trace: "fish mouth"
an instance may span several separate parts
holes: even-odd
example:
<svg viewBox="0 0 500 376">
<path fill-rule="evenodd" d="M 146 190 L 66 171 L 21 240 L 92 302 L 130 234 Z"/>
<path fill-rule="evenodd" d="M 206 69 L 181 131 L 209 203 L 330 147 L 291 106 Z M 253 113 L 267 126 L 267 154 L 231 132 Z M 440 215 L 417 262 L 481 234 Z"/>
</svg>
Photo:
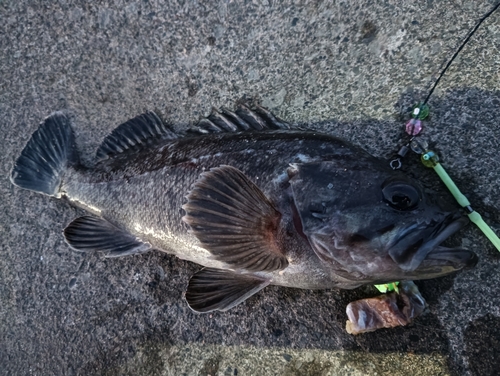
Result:
<svg viewBox="0 0 500 376">
<path fill-rule="evenodd" d="M 474 252 L 461 248 L 452 248 L 437 246 L 428 254 L 424 261 L 432 262 L 436 264 L 443 262 L 452 266 L 456 266 L 455 270 L 456 269 L 460 269 L 464 267 L 472 267 L 476 265 L 478 261 L 478 257 Z"/>
<path fill-rule="evenodd" d="M 470 251 L 459 247 L 455 248 L 444 247 L 440 244 L 470 223 L 468 218 L 457 213 L 446 215 L 442 221 L 429 223 L 425 225 L 421 224 L 414 224 L 406 228 L 400 233 L 399 240 L 388 252 L 393 259 L 404 270 L 409 272 L 417 270 L 423 271 L 423 269 L 436 268 L 437 273 L 439 268 L 451 271 L 461 269 L 468 266 L 473 266 L 477 263 L 478 259 L 474 253 Z"/>
</svg>

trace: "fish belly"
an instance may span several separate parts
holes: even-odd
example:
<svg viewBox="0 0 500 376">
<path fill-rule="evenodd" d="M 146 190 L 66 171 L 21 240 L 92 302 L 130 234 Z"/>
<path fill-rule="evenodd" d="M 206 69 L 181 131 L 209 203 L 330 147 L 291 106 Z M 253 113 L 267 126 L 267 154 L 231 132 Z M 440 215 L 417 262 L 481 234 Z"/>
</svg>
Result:
<svg viewBox="0 0 500 376">
<path fill-rule="evenodd" d="M 180 258 L 195 262 L 205 266 L 218 267 L 220 263 L 210 259 L 208 251 L 196 245 L 197 239 L 188 232 L 188 227 L 182 220 L 183 214 L 182 205 L 189 187 L 196 179 L 202 171 L 195 170 L 179 172 L 174 168 L 167 168 L 143 173 L 137 176 L 117 178 L 107 181 L 96 179 L 97 171 L 88 171 L 84 172 L 72 171 L 63 184 L 62 193 L 71 203 L 107 220 L 117 226 L 138 237 L 141 241 L 150 243 L 153 248 L 169 253 L 174 254 Z"/>
</svg>

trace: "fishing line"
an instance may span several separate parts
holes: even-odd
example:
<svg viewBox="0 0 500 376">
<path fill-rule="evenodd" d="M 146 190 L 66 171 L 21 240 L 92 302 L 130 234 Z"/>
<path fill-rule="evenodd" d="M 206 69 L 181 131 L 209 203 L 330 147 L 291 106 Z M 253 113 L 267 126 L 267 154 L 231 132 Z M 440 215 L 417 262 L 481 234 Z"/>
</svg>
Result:
<svg viewBox="0 0 500 376">
<path fill-rule="evenodd" d="M 436 87 L 444 75 L 455 59 L 478 29 L 484 21 L 490 17 L 500 6 L 500 1 L 487 13 L 480 19 L 473 29 L 469 32 L 467 36 L 451 58 L 446 65 L 434 83 L 422 105 L 426 105 L 429 99 L 433 93 Z"/>
<path fill-rule="evenodd" d="M 424 101 L 415 105 L 412 110 L 410 121 L 406 124 L 405 129 L 406 133 L 410 135 L 410 140 L 399 151 L 395 157 L 390 163 L 391 167 L 398 170 L 401 166 L 401 159 L 398 157 L 404 157 L 409 150 L 410 143 L 414 138 L 417 135 L 422 131 L 422 121 L 426 119 L 429 114 L 429 107 L 427 104 L 435 89 L 453 62 L 482 24 L 500 7 L 500 1 L 494 7 L 483 16 L 469 32 L 462 42 L 461 44 L 449 60 L 446 65 L 432 85 L 430 90 Z"/>
<path fill-rule="evenodd" d="M 433 84 L 427 96 L 424 101 L 415 105 L 412 110 L 411 114 L 411 118 L 405 125 L 405 131 L 410 137 L 409 141 L 399 149 L 398 153 L 390 162 L 391 168 L 398 169 L 402 167 L 401 159 L 406 156 L 410 149 L 414 152 L 420 155 L 421 162 L 427 167 L 433 168 L 440 178 L 450 191 L 460 206 L 466 210 L 469 218 L 483 233 L 495 247 L 500 252 L 500 240 L 490 227 L 485 223 L 480 214 L 474 210 L 466 196 L 462 193 L 443 167 L 439 162 L 439 158 L 435 152 L 428 149 L 428 142 L 417 137 L 423 129 L 422 125 L 422 121 L 426 119 L 429 114 L 429 107 L 427 104 L 430 98 L 441 79 L 456 58 L 482 24 L 486 20 L 500 7 L 499 1 L 491 10 L 484 15 L 470 31 L 459 47 L 452 56 Z M 374 285 L 382 293 L 389 291 L 398 291 L 398 282 L 394 282 L 382 285 Z"/>
</svg>

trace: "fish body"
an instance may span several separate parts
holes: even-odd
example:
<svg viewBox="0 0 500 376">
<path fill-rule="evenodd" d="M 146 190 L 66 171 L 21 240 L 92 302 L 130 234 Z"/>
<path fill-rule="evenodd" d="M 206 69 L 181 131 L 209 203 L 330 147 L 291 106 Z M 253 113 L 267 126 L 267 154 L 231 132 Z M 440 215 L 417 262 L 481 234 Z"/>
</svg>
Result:
<svg viewBox="0 0 500 376">
<path fill-rule="evenodd" d="M 317 257 L 311 252 L 308 242 L 294 230 L 290 203 L 291 197 L 287 171 L 290 163 L 321 160 L 321 151 L 347 158 L 354 158 L 353 151 L 341 140 L 303 131 L 291 131 L 271 130 L 256 132 L 209 134 L 196 139 L 184 138 L 159 144 L 130 155 L 122 155 L 103 161 L 91 170 L 71 170 L 61 189 L 61 194 L 77 205 L 122 226 L 128 232 L 149 243 L 152 247 L 207 267 L 220 268 L 228 267 L 224 262 L 214 259 L 209 251 L 200 246 L 198 239 L 182 219 L 185 213 L 182 207 L 190 190 L 203 173 L 214 167 L 229 165 L 235 167 L 257 185 L 264 194 L 274 203 L 282 218 L 279 232 L 286 249 L 287 258 L 298 260 L 280 273 L 276 271 L 272 277 L 274 284 L 307 288 L 322 288 L 335 286 L 337 281 L 327 277 L 325 268 Z"/>
<path fill-rule="evenodd" d="M 190 281 L 186 295 L 189 304 L 195 311 L 228 310 L 269 284 L 310 289 L 333 288 L 354 288 L 364 284 L 431 278 L 444 275 L 475 263 L 477 258 L 470 250 L 441 248 L 440 243 L 465 225 L 468 220 L 456 213 L 445 213 L 425 195 L 419 184 L 357 147 L 335 137 L 303 130 L 294 130 L 263 108 L 250 109 L 243 105 L 236 111 L 215 112 L 199 124 L 201 135 L 179 136 L 166 127 L 154 113 L 143 114 L 121 125 L 105 139 L 97 153 L 96 164 L 90 169 L 78 164 L 71 125 L 65 114 L 55 113 L 46 119 L 28 143 L 13 169 L 11 179 L 18 186 L 57 197 L 63 197 L 93 214 L 75 220 L 64 231 L 65 239 L 72 248 L 81 251 L 102 251 L 109 258 L 157 249 L 204 266 Z"/>
</svg>

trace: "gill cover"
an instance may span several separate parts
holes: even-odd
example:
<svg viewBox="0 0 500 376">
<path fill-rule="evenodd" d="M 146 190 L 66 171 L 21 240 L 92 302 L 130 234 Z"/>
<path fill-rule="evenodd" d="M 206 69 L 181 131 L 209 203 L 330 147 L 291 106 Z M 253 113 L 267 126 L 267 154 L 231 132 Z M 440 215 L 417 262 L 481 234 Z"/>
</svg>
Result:
<svg viewBox="0 0 500 376">
<path fill-rule="evenodd" d="M 364 266 L 368 263 L 382 262 L 389 257 L 403 269 L 408 269 L 404 264 L 413 268 L 417 267 L 424 257 L 418 257 L 418 262 L 413 262 L 417 248 L 408 250 L 395 247 L 392 253 L 389 247 L 398 226 L 422 219 L 427 215 L 423 202 L 423 195 L 420 188 L 403 175 L 389 171 L 375 159 L 354 161 L 349 169 L 344 168 L 346 164 L 333 161 L 324 161 L 305 164 L 296 164 L 290 167 L 289 173 L 295 208 L 300 218 L 301 230 L 308 239 L 314 251 L 321 260 L 339 268 L 351 276 L 359 274 L 358 278 L 363 278 L 371 272 Z"/>
</svg>

